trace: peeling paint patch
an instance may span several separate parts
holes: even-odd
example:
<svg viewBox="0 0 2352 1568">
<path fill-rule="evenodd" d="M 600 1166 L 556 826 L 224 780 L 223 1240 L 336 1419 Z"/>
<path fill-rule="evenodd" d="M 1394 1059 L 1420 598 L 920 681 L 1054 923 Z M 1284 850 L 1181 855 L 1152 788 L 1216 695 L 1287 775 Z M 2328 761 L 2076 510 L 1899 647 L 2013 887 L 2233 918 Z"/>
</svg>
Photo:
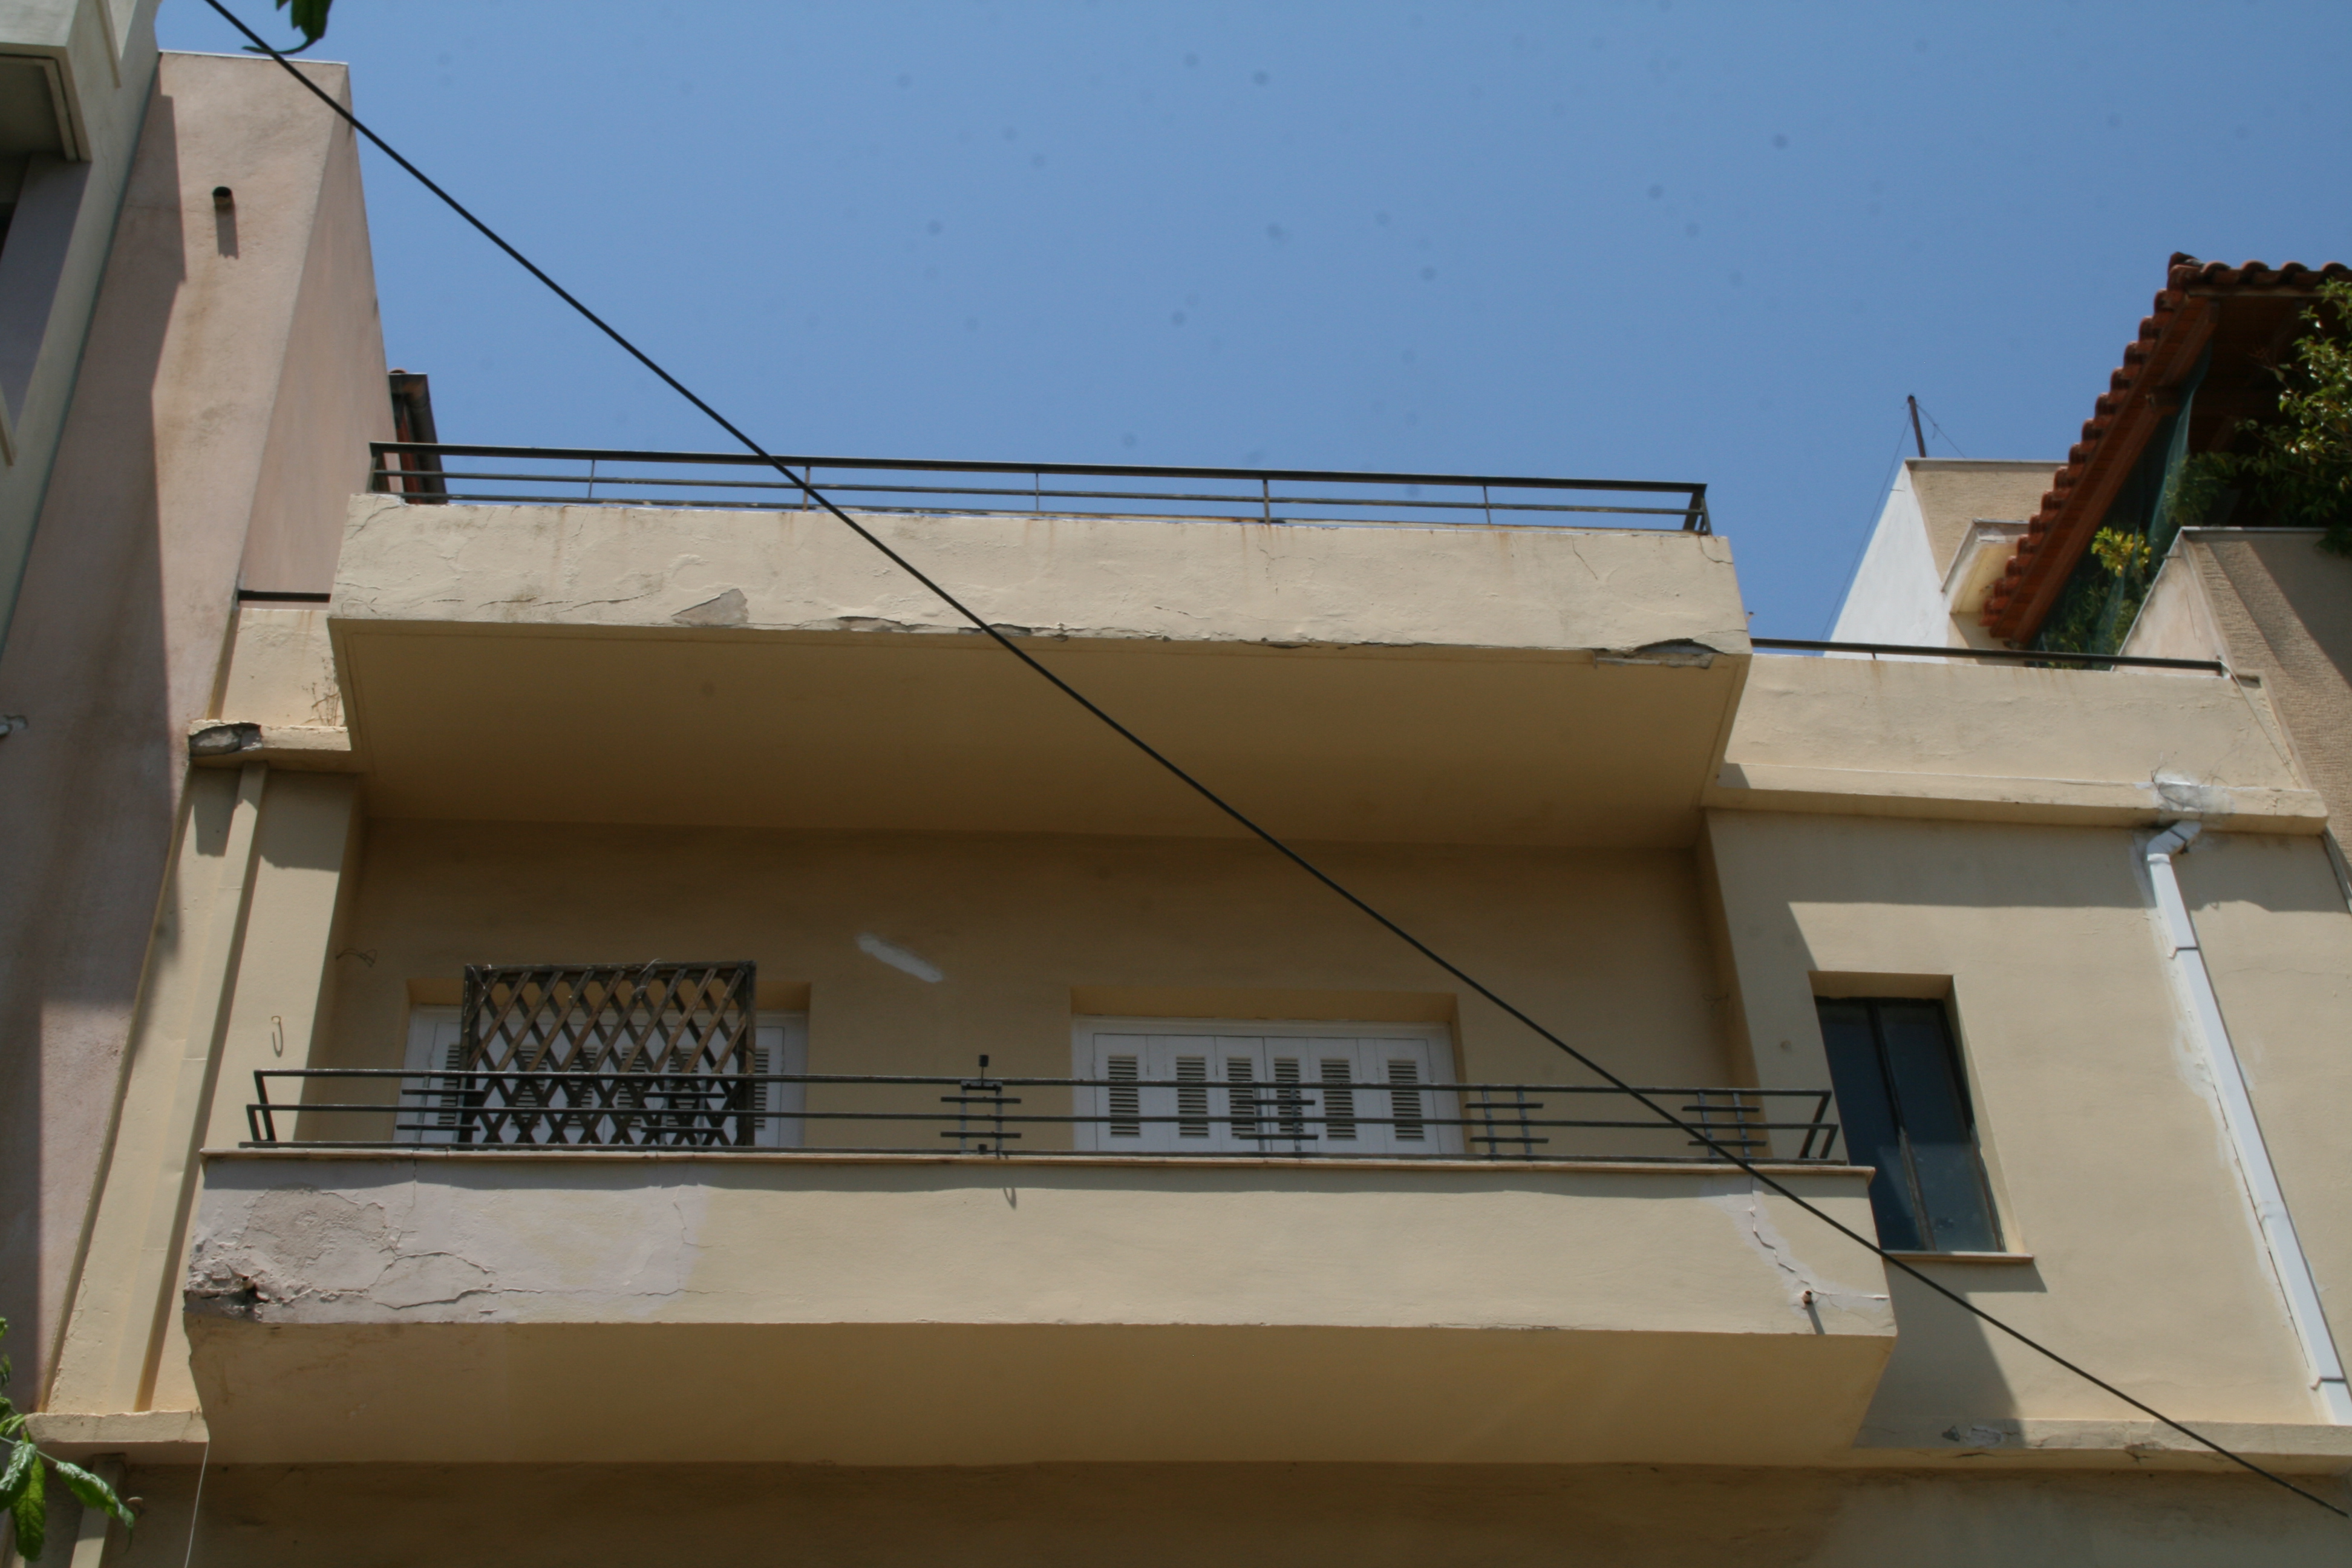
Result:
<svg viewBox="0 0 2352 1568">
<path fill-rule="evenodd" d="M 729 588 L 719 595 L 674 614 L 670 618 L 675 624 L 690 626 L 728 627 L 747 626 L 750 621 L 748 601 L 740 588 Z"/>
<path fill-rule="evenodd" d="M 2219 818 L 2231 815 L 2236 808 L 2232 790 L 2166 770 L 2159 770 L 2151 777 L 2150 785 L 2166 808 L 2204 818 Z"/>
<path fill-rule="evenodd" d="M 1946 1441 L 1975 1448 L 1991 1448 L 2002 1447 L 2019 1436 L 2012 1422 L 1998 1426 L 1978 1422 L 1965 1425 L 1957 1424 L 1944 1430 L 1941 1435 Z"/>
<path fill-rule="evenodd" d="M 1778 1271 L 1792 1312 L 1813 1321 L 1818 1331 L 1829 1331 L 1820 1321 L 1819 1310 L 1828 1309 L 1863 1318 L 1876 1327 L 1891 1322 L 1891 1298 L 1888 1294 L 1862 1291 L 1822 1279 L 1796 1255 L 1764 1207 L 1761 1192 L 1752 1178 L 1739 1178 L 1707 1194 L 1707 1200 L 1730 1217 L 1745 1241 Z"/>
<path fill-rule="evenodd" d="M 613 1223 L 584 1228 L 546 1223 L 529 1203 L 515 1213 L 496 1195 L 467 1181 L 371 1184 L 362 1189 L 299 1184 L 242 1190 L 226 1184 L 207 1185 L 182 1289 L 191 1315 L 262 1322 L 531 1321 L 555 1303 L 592 1297 L 614 1319 L 635 1321 L 663 1314 L 685 1294 L 703 1247 L 699 1238 L 709 1194 L 703 1186 L 632 1178 L 619 1199 L 625 1213 Z"/>
<path fill-rule="evenodd" d="M 1686 639 L 1676 639 L 1643 645 L 1631 649 L 1603 649 L 1595 654 L 1595 662 L 1600 664 L 1705 668 L 1710 668 L 1718 651 L 1702 643 Z"/>
<path fill-rule="evenodd" d="M 288 1305 L 308 1296 L 332 1299 L 370 1290 L 385 1273 L 385 1260 L 397 1246 L 393 1229 L 383 1208 L 308 1187 L 291 1187 L 265 1193 L 253 1203 L 241 1230 L 234 1237 L 199 1236 L 193 1247 L 184 1298 L 191 1313 L 256 1318 L 268 1307 Z"/>
</svg>

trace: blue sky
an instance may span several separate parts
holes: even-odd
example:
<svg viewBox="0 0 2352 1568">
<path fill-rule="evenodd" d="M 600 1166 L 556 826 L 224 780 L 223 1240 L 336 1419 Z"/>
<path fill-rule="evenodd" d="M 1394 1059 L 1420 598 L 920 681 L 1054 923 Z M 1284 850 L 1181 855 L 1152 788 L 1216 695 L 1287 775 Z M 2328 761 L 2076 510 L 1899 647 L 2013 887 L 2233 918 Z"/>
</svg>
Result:
<svg viewBox="0 0 2352 1568">
<path fill-rule="evenodd" d="M 2063 458 L 2178 249 L 2227 260 L 2352 260 L 2352 5 L 2203 4 L 1034 5 L 340 0 L 321 56 L 352 62 L 357 108 L 377 129 L 748 429 L 780 448 L 849 455 L 1443 469 L 1705 480 L 1761 635 L 1822 636 L 1907 430 L 1901 400 L 1915 392 L 1943 431 L 1937 455 Z M 723 438 L 373 153 L 366 178 L 391 360 L 431 374 L 445 440 L 723 449 Z M 226 51 L 236 39 L 198 0 L 166 0 L 158 25 L 165 47 Z"/>
</svg>

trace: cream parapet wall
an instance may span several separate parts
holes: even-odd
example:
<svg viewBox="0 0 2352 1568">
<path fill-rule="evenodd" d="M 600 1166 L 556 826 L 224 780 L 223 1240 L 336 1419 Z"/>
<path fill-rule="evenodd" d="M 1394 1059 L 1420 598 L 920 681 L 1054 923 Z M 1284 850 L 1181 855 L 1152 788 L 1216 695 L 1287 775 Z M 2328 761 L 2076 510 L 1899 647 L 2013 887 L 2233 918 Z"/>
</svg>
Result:
<svg viewBox="0 0 2352 1568">
<path fill-rule="evenodd" d="M 2185 852 L 2201 830 L 2201 823 L 2190 821 L 2173 824 L 2146 844 L 2145 858 L 2177 973 L 2188 993 L 2198 1023 L 2201 1051 L 2219 1098 L 2233 1155 L 2249 1191 L 2268 1251 L 2313 1375 L 2315 1393 L 2329 1422 L 2352 1426 L 2352 1394 L 2309 1265 L 2296 1233 L 2251 1101 L 2237 1053 L 2230 1037 L 2172 862 L 2174 855 Z"/>
</svg>

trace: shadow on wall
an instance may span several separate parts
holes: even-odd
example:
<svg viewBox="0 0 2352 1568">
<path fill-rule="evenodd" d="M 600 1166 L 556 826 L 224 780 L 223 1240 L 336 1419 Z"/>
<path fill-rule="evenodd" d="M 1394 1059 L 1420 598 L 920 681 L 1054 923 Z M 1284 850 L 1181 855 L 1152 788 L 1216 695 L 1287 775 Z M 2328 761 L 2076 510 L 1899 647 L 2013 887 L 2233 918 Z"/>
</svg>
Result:
<svg viewBox="0 0 2352 1568">
<path fill-rule="evenodd" d="M 1116 1560 L 1133 1568 L 1234 1564 L 1478 1563 L 1495 1568 L 1664 1568 L 1728 1560 L 1755 1568 L 1900 1563 L 1920 1568 L 1992 1563 L 2132 1563 L 2136 1568 L 2192 1568 L 2245 1558 L 2253 1541 L 2268 1563 L 2337 1561 L 2343 1522 L 2255 1479 L 2188 1474 L 1940 1474 L 1632 1466 L 1073 1465 L 949 1469 L 702 1465 L 447 1466 L 215 1467 L 205 1489 L 194 1561 L 312 1564 L 390 1561 L 545 1568 L 613 1557 L 615 1540 L 677 1561 L 766 1560 L 784 1540 L 811 1562 L 962 1561 L 1066 1568 Z M 134 1469 L 129 1483 L 147 1499 L 156 1542 L 187 1541 L 194 1466 Z"/>
<path fill-rule="evenodd" d="M 114 1100 L 118 1074 L 177 814 L 182 756 L 173 704 L 158 494 L 154 387 L 173 306 L 186 274 L 173 101 L 159 93 L 150 109 L 0 671 L 0 707 L 29 716 L 31 727 L 0 742 L 0 1314 L 11 1320 L 20 1392 L 45 1389 Z"/>
<path fill-rule="evenodd" d="M 1864 904 L 1974 910 L 2146 910 L 2153 907 L 2131 830 L 2116 827 L 2038 826 L 1901 818 L 1791 816 L 1810 829 L 1809 852 L 1773 859 L 1775 896 L 1793 906 Z M 2346 903 L 2328 880 L 2298 874 L 2275 877 L 2243 893 L 2272 912 L 2342 912 Z M 2316 837 L 2275 834 L 2232 836 L 2270 846 L 2300 846 L 2314 857 L 2325 854 Z"/>
<path fill-rule="evenodd" d="M 2233 584 L 2262 622 L 2262 629 L 2281 656 L 2289 652 L 2262 613 L 2264 606 L 2258 584 L 2247 581 L 2244 567 L 2257 562 L 2272 588 L 2292 612 L 2295 623 L 2339 673 L 2352 668 L 2352 559 L 2324 552 L 2311 534 L 2298 531 L 2270 538 L 2251 538 L 2237 549 L 2216 552 Z"/>
<path fill-rule="evenodd" d="M 1955 1449 L 1999 1447 L 2003 1435 L 1997 1423 L 2020 1415 L 2017 1399 L 1990 1342 L 1995 1331 L 1891 1266 L 1886 1272 L 1898 1325 L 1896 1342 L 1856 1442 L 1862 1446 L 1949 1447 Z M 2038 1267 L 2027 1265 L 1974 1268 L 1965 1286 L 1970 1297 L 2046 1293 Z M 1999 1317 L 2014 1318 L 2014 1310 L 1997 1300 L 1979 1303 Z"/>
</svg>

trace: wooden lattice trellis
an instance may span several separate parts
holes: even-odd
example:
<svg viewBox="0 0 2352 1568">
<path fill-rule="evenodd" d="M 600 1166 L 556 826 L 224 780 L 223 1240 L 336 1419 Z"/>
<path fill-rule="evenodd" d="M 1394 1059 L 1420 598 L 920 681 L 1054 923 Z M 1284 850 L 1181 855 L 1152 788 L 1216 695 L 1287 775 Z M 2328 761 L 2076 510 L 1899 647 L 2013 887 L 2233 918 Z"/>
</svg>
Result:
<svg viewBox="0 0 2352 1568">
<path fill-rule="evenodd" d="M 756 965 L 745 962 L 620 965 L 468 965 L 464 972 L 458 1060 L 448 1064 L 464 1075 L 459 1137 L 468 1142 L 544 1144 L 707 1146 L 751 1143 L 757 1137 L 758 1087 L 745 1076 L 756 1073 Z"/>
</svg>

